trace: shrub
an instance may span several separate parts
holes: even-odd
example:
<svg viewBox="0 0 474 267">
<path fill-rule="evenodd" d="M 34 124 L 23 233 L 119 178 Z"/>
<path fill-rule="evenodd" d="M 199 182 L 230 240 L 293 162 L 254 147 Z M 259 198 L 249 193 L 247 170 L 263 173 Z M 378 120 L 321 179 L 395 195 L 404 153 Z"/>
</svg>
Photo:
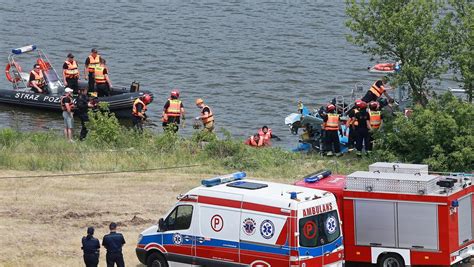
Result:
<svg viewBox="0 0 474 267">
<path fill-rule="evenodd" d="M 87 141 L 92 143 L 101 145 L 106 144 L 110 145 L 113 144 L 117 144 L 120 136 L 122 132 L 122 128 L 120 125 L 118 120 L 114 114 L 109 111 L 107 103 L 99 103 L 99 110 L 89 111 L 89 122 L 87 122 L 87 126 L 89 131 L 87 138 Z"/>
</svg>

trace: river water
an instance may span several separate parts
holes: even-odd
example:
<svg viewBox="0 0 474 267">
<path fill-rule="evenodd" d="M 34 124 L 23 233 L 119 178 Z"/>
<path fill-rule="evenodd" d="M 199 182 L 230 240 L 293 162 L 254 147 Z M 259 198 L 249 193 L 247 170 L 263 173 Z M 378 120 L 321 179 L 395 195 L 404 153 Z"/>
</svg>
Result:
<svg viewBox="0 0 474 267">
<path fill-rule="evenodd" d="M 160 117 L 163 106 L 172 88 L 179 88 L 187 113 L 188 125 L 180 134 L 188 135 L 192 133 L 191 118 L 199 115 L 193 99 L 200 97 L 214 110 L 217 129 L 224 128 L 237 137 L 243 138 L 254 133 L 263 125 L 269 125 L 282 140 L 279 145 L 285 147 L 295 146 L 298 138 L 290 134 L 284 122 L 285 115 L 296 111 L 298 99 L 313 108 L 325 103 L 336 94 L 348 95 L 356 83 L 361 83 L 367 87 L 380 76 L 367 73 L 370 56 L 362 54 L 360 50 L 347 42 L 345 36 L 348 32 L 344 25 L 346 18 L 344 1 L 288 0 L 219 1 L 203 0 L 124 0 L 104 1 L 86 0 L 62 1 L 0 0 L 0 53 L 5 64 L 12 48 L 33 44 L 46 51 L 55 68 L 60 70 L 67 54 L 71 51 L 82 65 L 92 48 L 97 48 L 102 56 L 107 59 L 112 84 L 128 87 L 133 80 L 141 82 L 141 88 L 153 91 L 156 99 L 150 106 L 151 129 L 161 133 Z M 45 113 L 0 105 L 0 127 L 12 127 L 24 130 L 42 130 L 51 129 L 61 131 L 63 124 L 61 114 Z M 3 89 L 11 86 L 3 77 L 0 83 Z M 33 67 L 25 64 L 25 70 Z"/>
</svg>

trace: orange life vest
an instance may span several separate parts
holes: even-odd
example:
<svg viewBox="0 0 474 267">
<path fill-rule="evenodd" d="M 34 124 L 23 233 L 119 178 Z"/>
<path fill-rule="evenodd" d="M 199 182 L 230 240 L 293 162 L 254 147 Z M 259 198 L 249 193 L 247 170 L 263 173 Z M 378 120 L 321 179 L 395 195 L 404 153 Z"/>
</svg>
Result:
<svg viewBox="0 0 474 267">
<path fill-rule="evenodd" d="M 260 139 L 258 140 L 255 139 L 255 136 L 251 135 L 253 136 L 251 136 L 246 140 L 245 144 L 256 147 L 262 146 L 261 142 L 260 144 Z"/>
<path fill-rule="evenodd" d="M 324 130 L 336 131 L 339 130 L 339 114 L 336 114 L 330 113 L 326 115 L 328 116 L 328 118 L 326 122 L 325 121 Z"/>
<path fill-rule="evenodd" d="M 209 106 L 206 105 L 205 104 L 201 110 L 202 117 L 201 117 L 203 124 L 206 124 L 211 122 L 215 120 L 214 119 L 212 111 Z M 207 117 L 203 111 L 206 108 L 208 108 L 209 112 L 208 111 Z"/>
<path fill-rule="evenodd" d="M 137 104 L 141 104 L 143 107 L 141 112 L 142 114 L 145 113 L 147 108 L 145 103 L 141 100 L 138 98 L 134 101 L 132 109 L 132 115 L 137 116 L 138 116 L 140 112 L 138 112 L 137 108 Z"/>
<path fill-rule="evenodd" d="M 169 105 L 166 111 L 166 115 L 169 117 L 180 117 L 181 115 L 181 100 L 177 99 L 169 99 Z"/>
<path fill-rule="evenodd" d="M 45 85 L 44 74 L 43 76 L 43 71 L 41 71 L 38 73 L 33 70 L 29 73 L 32 74 L 33 74 L 35 78 L 34 79 L 33 81 L 35 81 L 37 86 L 39 87 L 43 87 Z M 31 86 L 32 86 L 31 82 L 30 85 Z"/>
<path fill-rule="evenodd" d="M 60 100 L 61 107 L 63 111 L 67 111 L 66 104 L 64 103 L 64 99 L 67 98 L 71 99 L 70 100 L 71 110 L 72 110 L 74 106 L 73 99 L 71 96 L 67 96 L 63 95 Z"/>
<path fill-rule="evenodd" d="M 272 130 L 269 128 L 267 132 L 268 133 L 264 133 L 262 129 L 259 130 L 258 135 L 260 136 L 260 140 L 262 140 L 261 144 L 268 144 L 270 145 L 271 138 L 272 134 Z"/>
<path fill-rule="evenodd" d="M 65 72 L 66 78 L 78 78 L 79 76 L 79 72 L 76 61 L 74 60 L 71 62 L 66 60 L 65 62 L 67 65 L 68 69 L 65 69 Z"/>
<path fill-rule="evenodd" d="M 379 87 L 376 86 L 376 83 L 375 83 L 371 86 L 370 90 L 372 93 L 378 97 L 380 97 L 385 91 L 384 87 L 383 86 Z"/>
<path fill-rule="evenodd" d="M 89 59 L 88 70 L 90 73 L 94 73 L 96 66 L 97 68 L 100 64 L 100 55 L 97 55 L 95 58 L 91 55 L 89 55 Z"/>
<path fill-rule="evenodd" d="M 381 119 L 381 112 L 379 111 L 369 111 L 370 119 L 370 124 L 373 129 L 377 129 L 380 128 L 382 120 Z"/>
<path fill-rule="evenodd" d="M 95 76 L 95 80 L 96 84 L 102 84 L 107 83 L 107 81 L 104 73 L 105 67 L 98 65 L 100 66 L 95 67 L 94 76 Z"/>
</svg>

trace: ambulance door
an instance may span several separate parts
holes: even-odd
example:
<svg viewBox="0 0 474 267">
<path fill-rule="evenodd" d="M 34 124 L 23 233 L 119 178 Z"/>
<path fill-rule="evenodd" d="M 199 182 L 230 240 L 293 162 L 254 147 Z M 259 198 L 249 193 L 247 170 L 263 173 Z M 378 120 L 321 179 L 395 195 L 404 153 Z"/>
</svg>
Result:
<svg viewBox="0 0 474 267">
<path fill-rule="evenodd" d="M 240 216 L 242 204 L 242 195 L 236 194 L 219 192 L 216 197 L 206 197 L 200 196 L 198 202 L 199 221 L 198 230 L 196 238 L 196 263 L 200 265 L 211 266 L 231 266 L 240 262 L 240 249 L 239 238 Z"/>
<path fill-rule="evenodd" d="M 163 245 L 167 252 L 166 258 L 168 261 L 175 262 L 187 263 L 191 264 L 194 260 L 194 256 L 195 238 L 194 234 L 198 219 L 194 203 L 179 203 L 162 222 L 160 219 L 160 228 L 163 233 Z"/>
<path fill-rule="evenodd" d="M 321 224 L 319 215 L 315 215 L 310 212 L 303 212 L 306 211 L 311 210 L 318 206 L 314 200 L 302 203 L 298 203 L 297 218 L 297 223 L 296 227 L 298 232 L 296 240 L 296 244 L 298 248 L 299 256 L 299 266 L 323 266 L 323 247 L 325 243 L 324 234 L 324 225 Z"/>
</svg>

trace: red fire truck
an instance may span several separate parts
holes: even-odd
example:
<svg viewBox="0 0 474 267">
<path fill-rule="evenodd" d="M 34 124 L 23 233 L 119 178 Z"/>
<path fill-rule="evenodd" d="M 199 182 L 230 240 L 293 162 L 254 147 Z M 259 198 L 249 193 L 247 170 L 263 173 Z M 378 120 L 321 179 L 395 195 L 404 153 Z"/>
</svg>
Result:
<svg viewBox="0 0 474 267">
<path fill-rule="evenodd" d="M 329 191 L 335 195 L 340 209 L 344 234 L 345 260 L 351 262 L 360 262 L 376 264 L 382 267 L 394 267 L 415 265 L 434 266 L 449 266 L 463 262 L 468 262 L 474 253 L 473 195 L 474 187 L 472 174 L 457 174 L 441 175 L 428 173 L 428 165 L 389 163 L 379 162 L 371 165 L 368 171 L 358 171 L 346 176 L 342 175 L 331 175 L 323 179 L 308 179 L 298 182 L 297 185 Z"/>
</svg>

